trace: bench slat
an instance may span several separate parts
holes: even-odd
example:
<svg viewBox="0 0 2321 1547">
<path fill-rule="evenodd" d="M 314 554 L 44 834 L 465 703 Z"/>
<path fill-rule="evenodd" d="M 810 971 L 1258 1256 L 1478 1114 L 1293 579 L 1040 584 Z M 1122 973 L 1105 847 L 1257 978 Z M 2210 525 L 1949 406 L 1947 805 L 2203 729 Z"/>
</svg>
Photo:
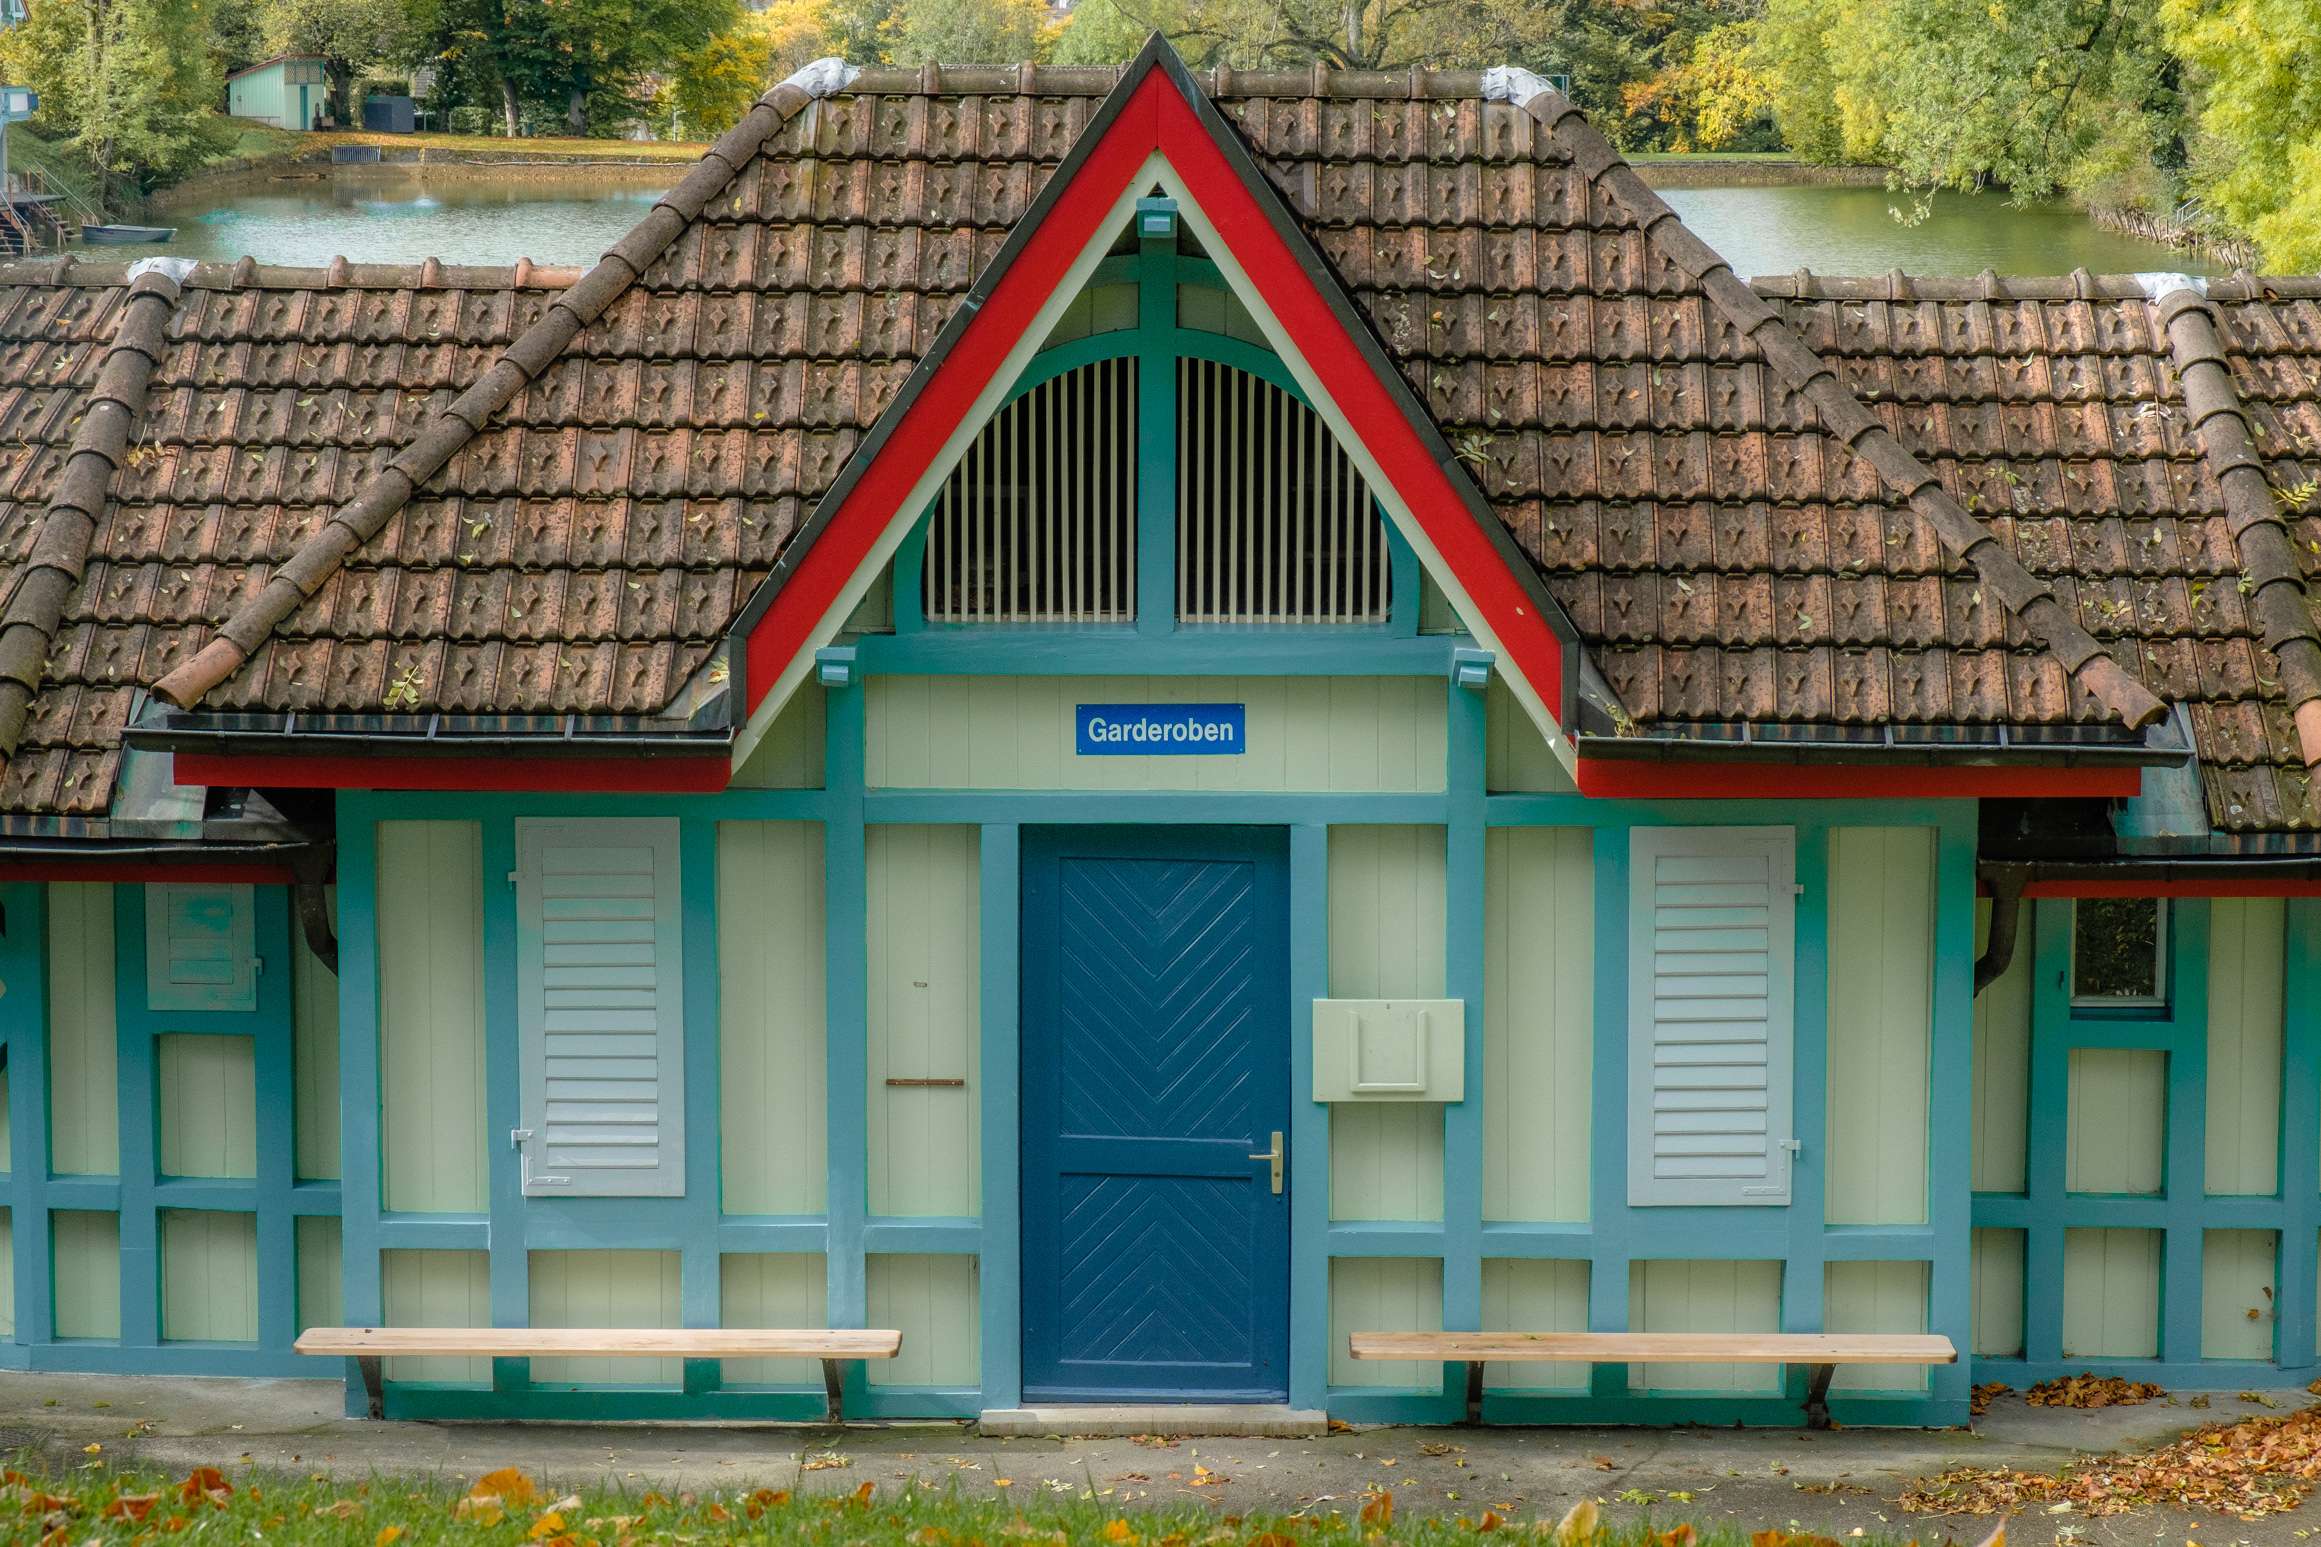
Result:
<svg viewBox="0 0 2321 1547">
<path fill-rule="evenodd" d="M 568 1329 L 395 1327 L 391 1328 L 311 1328 L 298 1337 L 293 1348 L 301 1355 L 357 1357 L 401 1356 L 610 1357 L 889 1359 L 898 1355 L 902 1336 L 896 1329 Z"/>
<path fill-rule="evenodd" d="M 1349 1348 L 1353 1359 L 1464 1362 L 1686 1363 L 1819 1364 L 1899 1363 L 1949 1364 L 1958 1357 L 1949 1339 L 1936 1335 L 1826 1334 L 1535 1333 L 1370 1333 L 1352 1333 Z"/>
</svg>

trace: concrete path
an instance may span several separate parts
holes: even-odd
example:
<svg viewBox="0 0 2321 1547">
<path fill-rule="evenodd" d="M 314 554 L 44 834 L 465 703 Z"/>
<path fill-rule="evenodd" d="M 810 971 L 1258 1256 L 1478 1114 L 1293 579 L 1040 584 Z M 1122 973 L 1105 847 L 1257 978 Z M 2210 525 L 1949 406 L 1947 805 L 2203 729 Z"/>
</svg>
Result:
<svg viewBox="0 0 2321 1547">
<path fill-rule="evenodd" d="M 2165 1402 L 2090 1412 L 2036 1409 L 2004 1397 L 1972 1432 L 1875 1430 L 1367 1429 L 1312 1440 L 988 1439 L 949 1422 L 827 1429 L 798 1426 L 428 1424 L 347 1420 L 339 1383 L 4 1374 L 0 1388 L 0 1442 L 38 1447 L 62 1465 L 80 1464 L 92 1442 L 114 1461 L 180 1471 L 199 1463 L 342 1475 L 437 1474 L 465 1481 L 501 1465 L 519 1465 L 545 1482 L 704 1491 L 772 1486 L 845 1492 L 860 1484 L 944 1486 L 1027 1501 L 1094 1490 L 1118 1504 L 1199 1504 L 1220 1513 L 1357 1508 L 1366 1489 L 1392 1487 L 1400 1511 L 1477 1515 L 1488 1507 L 1515 1521 L 1558 1516 L 1584 1495 L 1600 1498 L 1612 1515 L 1814 1530 L 1843 1539 L 1856 1529 L 1978 1544 L 1993 1521 L 1904 1516 L 1893 1501 L 1910 1481 L 1958 1463 L 2054 1468 L 2081 1454 L 2162 1443 L 2197 1425 L 2266 1411 L 2225 1391 L 2195 1410 L 2184 1392 Z M 2010 1544 L 2288 1544 L 2321 1539 L 2321 1500 L 2260 1523 L 2158 1512 L 2098 1519 L 2036 1514 L 2010 1524 Z M 2312 1402 L 2304 1392 L 2274 1392 L 2277 1412 Z M 836 1455 L 844 1464 L 805 1469 L 806 1460 Z"/>
</svg>

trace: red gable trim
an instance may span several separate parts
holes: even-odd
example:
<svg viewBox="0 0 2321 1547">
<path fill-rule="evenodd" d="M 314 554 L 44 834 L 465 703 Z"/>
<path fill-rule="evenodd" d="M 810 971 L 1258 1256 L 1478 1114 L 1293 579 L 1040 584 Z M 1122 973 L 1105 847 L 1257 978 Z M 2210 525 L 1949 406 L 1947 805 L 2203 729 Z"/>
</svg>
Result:
<svg viewBox="0 0 2321 1547">
<path fill-rule="evenodd" d="M 0 882 L 176 882 L 192 884 L 291 884 L 296 879 L 291 867 L 258 863 L 168 863 L 149 859 L 110 861 L 101 859 L 0 861 Z"/>
<path fill-rule="evenodd" d="M 1556 712 L 1564 678 L 1564 644 L 1409 418 L 1400 399 L 1340 316 L 1187 96 L 1156 62 L 1066 176 L 981 305 L 904 411 L 746 636 L 746 708 L 753 713 L 785 670 L 813 641 L 814 632 L 883 537 L 943 446 L 951 439 L 1152 153 L 1161 152 L 1305 359 L 1468 595 L 1514 667 Z"/>
<path fill-rule="evenodd" d="M 216 787 L 361 789 L 431 791 L 536 791 L 586 793 L 705 793 L 725 790 L 731 779 L 731 763 L 722 746 L 709 756 L 516 758 L 375 756 L 242 756 L 181 752 L 172 755 L 175 783 Z"/>
<path fill-rule="evenodd" d="M 2321 895 L 2321 879 L 2275 878 L 2225 875 L 2214 879 L 2173 880 L 2099 879 L 2032 881 L 2025 884 L 2023 896 L 2027 898 L 2144 898 L 2304 897 Z M 1978 887 L 1978 896 L 1988 892 Z"/>
<path fill-rule="evenodd" d="M 1582 794 L 1602 798 L 1688 799 L 1988 798 L 2099 797 L 2134 798 L 2142 788 L 2139 768 L 1888 767 L 1754 763 L 1659 762 L 1581 758 L 1575 779 Z"/>
</svg>

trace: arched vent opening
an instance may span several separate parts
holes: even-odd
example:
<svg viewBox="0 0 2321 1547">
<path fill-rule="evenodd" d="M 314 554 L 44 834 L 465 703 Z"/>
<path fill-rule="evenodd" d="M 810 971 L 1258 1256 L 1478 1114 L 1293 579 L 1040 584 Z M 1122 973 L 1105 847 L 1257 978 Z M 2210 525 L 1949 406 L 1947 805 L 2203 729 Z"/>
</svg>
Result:
<svg viewBox="0 0 2321 1547">
<path fill-rule="evenodd" d="M 1319 415 L 1280 387 L 1249 373 L 1208 360 L 1178 360 L 1180 418 L 1177 535 L 1178 615 L 1185 621 L 1264 624 L 1351 624 L 1384 622 L 1388 619 L 1391 569 L 1383 520 L 1358 471 Z"/>
<path fill-rule="evenodd" d="M 1133 619 L 1135 598 L 1136 378 L 1133 359 L 1112 359 L 1078 367 L 1033 388 L 1004 406 L 966 451 L 929 512 L 924 565 L 923 613 L 930 622 L 1122 622 Z"/>
</svg>

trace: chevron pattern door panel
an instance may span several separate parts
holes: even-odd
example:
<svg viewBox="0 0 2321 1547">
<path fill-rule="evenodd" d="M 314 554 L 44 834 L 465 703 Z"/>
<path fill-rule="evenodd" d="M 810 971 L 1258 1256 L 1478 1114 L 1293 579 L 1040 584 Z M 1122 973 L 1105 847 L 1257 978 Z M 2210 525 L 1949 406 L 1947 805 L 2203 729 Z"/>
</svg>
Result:
<svg viewBox="0 0 2321 1547">
<path fill-rule="evenodd" d="M 1287 1395 L 1288 1209 L 1261 1154 L 1289 1123 L 1286 835 L 1275 829 L 1136 829 L 1025 829 L 1023 848 L 1023 1364 L 1026 1401 L 1280 1400 Z"/>
</svg>

